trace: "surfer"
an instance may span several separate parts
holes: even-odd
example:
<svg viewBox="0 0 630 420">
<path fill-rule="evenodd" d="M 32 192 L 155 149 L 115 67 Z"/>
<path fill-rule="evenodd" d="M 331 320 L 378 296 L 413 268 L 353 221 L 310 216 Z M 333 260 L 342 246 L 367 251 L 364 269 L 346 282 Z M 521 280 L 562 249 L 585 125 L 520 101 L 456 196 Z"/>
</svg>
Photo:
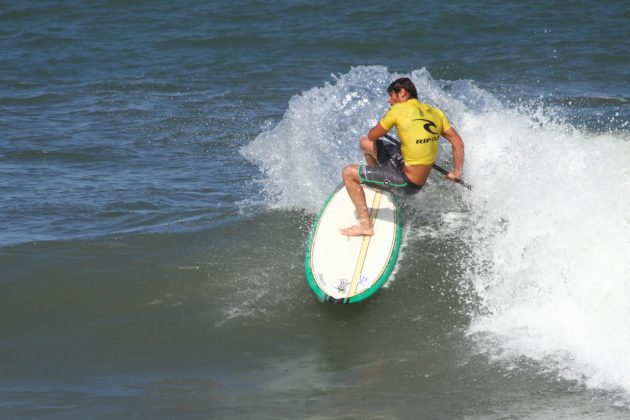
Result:
<svg viewBox="0 0 630 420">
<path fill-rule="evenodd" d="M 387 90 L 391 107 L 382 119 L 364 136 L 360 140 L 359 145 L 366 158 L 366 164 L 361 165 L 353 164 L 343 167 L 342 176 L 345 187 L 357 211 L 359 224 L 340 230 L 341 234 L 348 236 L 373 235 L 374 231 L 369 215 L 364 191 L 361 184 L 398 193 L 415 194 L 423 187 L 438 155 L 440 135 L 451 143 L 454 167 L 445 177 L 451 181 L 459 182 L 462 175 L 464 162 L 464 143 L 441 110 L 419 101 L 415 85 L 409 78 L 400 78 L 391 83 Z M 400 144 L 387 139 L 381 139 L 395 126 L 400 140 Z"/>
</svg>

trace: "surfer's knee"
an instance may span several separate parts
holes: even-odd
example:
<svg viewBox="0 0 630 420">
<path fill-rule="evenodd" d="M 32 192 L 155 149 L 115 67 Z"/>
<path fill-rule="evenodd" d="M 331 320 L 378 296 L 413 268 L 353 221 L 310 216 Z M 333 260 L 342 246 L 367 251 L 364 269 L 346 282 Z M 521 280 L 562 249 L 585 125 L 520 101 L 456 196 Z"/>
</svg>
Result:
<svg viewBox="0 0 630 420">
<path fill-rule="evenodd" d="M 358 178 L 357 165 L 354 165 L 350 164 L 352 165 L 347 165 L 343 168 L 342 172 L 342 176 L 343 180 L 357 180 Z"/>
<path fill-rule="evenodd" d="M 360 138 L 359 142 L 359 146 L 360 150 L 371 155 L 375 154 L 374 153 L 374 142 L 373 142 L 366 136 L 364 136 Z"/>
</svg>

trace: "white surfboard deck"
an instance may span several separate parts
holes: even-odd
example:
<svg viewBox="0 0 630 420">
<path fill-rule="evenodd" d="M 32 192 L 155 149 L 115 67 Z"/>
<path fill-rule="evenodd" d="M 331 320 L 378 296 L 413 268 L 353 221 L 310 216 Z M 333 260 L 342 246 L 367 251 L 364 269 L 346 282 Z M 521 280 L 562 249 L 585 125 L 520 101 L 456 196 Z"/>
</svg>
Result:
<svg viewBox="0 0 630 420">
<path fill-rule="evenodd" d="M 347 237 L 341 234 L 338 230 L 357 224 L 356 210 L 345 189 L 342 185 L 328 199 L 321 210 L 311 232 L 311 236 L 306 250 L 305 269 L 310 286 L 321 300 L 338 303 L 354 303 L 369 297 L 384 285 L 392 271 L 397 260 L 402 232 L 402 218 L 396 201 L 391 192 L 372 189 L 364 186 L 368 210 L 374 226 L 374 236 Z"/>
</svg>

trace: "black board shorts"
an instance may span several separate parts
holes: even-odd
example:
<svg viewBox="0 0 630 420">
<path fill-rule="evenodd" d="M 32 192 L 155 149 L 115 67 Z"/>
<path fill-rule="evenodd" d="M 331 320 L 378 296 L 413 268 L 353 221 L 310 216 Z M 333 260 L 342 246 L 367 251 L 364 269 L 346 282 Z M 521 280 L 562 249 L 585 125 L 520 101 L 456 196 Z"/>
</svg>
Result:
<svg viewBox="0 0 630 420">
<path fill-rule="evenodd" d="M 405 175 L 403 169 L 404 162 L 400 150 L 400 145 L 385 139 L 378 139 L 376 142 L 378 166 L 371 166 L 364 164 L 358 166 L 358 173 L 361 183 L 374 188 L 390 191 L 395 193 L 414 194 L 421 190 L 422 185 L 413 184 Z"/>
</svg>

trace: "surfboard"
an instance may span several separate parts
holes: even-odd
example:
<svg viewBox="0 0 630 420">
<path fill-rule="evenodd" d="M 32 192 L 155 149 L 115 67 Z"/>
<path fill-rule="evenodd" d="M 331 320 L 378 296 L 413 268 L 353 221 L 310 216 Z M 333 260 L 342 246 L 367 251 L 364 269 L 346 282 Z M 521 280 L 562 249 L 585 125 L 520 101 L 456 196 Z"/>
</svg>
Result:
<svg viewBox="0 0 630 420">
<path fill-rule="evenodd" d="M 356 303 L 373 295 L 385 284 L 395 266 L 400 248 L 402 233 L 402 215 L 397 198 L 390 192 L 364 187 L 369 214 L 374 226 L 374 236 L 345 237 L 339 230 L 357 223 L 356 211 L 345 188 L 341 184 L 327 199 L 321 209 L 312 227 L 306 249 L 305 264 L 306 277 L 310 286 L 320 300 L 333 303 Z"/>
</svg>

